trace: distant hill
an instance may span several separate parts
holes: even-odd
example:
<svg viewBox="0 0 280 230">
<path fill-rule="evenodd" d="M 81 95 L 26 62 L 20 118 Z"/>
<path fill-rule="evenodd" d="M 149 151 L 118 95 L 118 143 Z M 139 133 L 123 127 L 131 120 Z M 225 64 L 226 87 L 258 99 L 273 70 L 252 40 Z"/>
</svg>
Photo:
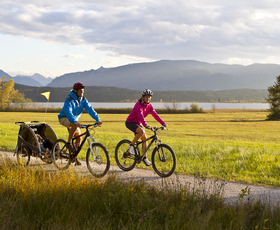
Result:
<svg viewBox="0 0 280 230">
<path fill-rule="evenodd" d="M 54 79 L 49 77 L 47 78 L 45 77 L 37 73 L 29 77 L 41 83 L 42 86 L 45 86 L 50 83 L 50 82 Z"/>
<path fill-rule="evenodd" d="M 19 84 L 22 84 L 32 86 L 45 86 L 50 83 L 53 79 L 49 77 L 50 78 L 47 78 L 37 73 L 31 76 L 18 75 L 14 77 L 15 82 Z"/>
<path fill-rule="evenodd" d="M 190 60 L 175 61 L 164 60 L 156 62 L 132 64 L 111 68 L 100 68 L 96 70 L 92 70 L 81 72 L 69 73 L 56 78 L 46 86 L 53 87 L 71 87 L 75 82 L 79 81 L 88 86 L 98 86 L 117 87 L 135 90 L 142 90 L 146 88 L 159 91 L 169 91 L 178 90 L 182 91 L 199 90 L 216 90 L 242 89 L 246 88 L 251 89 L 266 89 L 274 83 L 276 76 L 280 75 L 280 65 L 272 64 L 255 64 L 247 66 L 237 65 L 215 64 Z"/>
<path fill-rule="evenodd" d="M 6 77 L 6 80 L 10 81 L 9 80 L 13 78 L 8 74 L 2 70 L 0 68 L 0 78 L 3 79 L 1 78 Z"/>
<path fill-rule="evenodd" d="M 244 89 L 237 89 L 233 90 L 209 91 L 154 91 L 154 95 L 152 99 L 153 102 L 169 102 L 173 101 L 184 102 L 266 102 L 265 98 L 268 94 L 268 90 Z M 124 102 L 135 101 L 140 98 L 142 91 L 138 90 L 133 90 L 121 88 L 114 87 L 88 86 L 85 90 L 85 97 L 91 102 Z M 33 87 L 15 84 L 15 89 L 17 89 L 20 93 L 24 93 L 26 97 L 30 98 L 33 102 L 46 102 L 47 100 L 41 93 L 50 91 L 50 102 L 63 102 L 69 93 L 72 87 L 57 88 L 51 87 Z"/>
<path fill-rule="evenodd" d="M 15 83 L 24 85 L 33 86 L 44 86 L 51 82 L 54 79 L 50 78 L 47 78 L 39 74 L 35 74 L 31 76 L 18 75 L 14 77 L 11 76 L 2 70 L 0 70 L 0 78 L 6 77 L 7 82 L 8 81 L 12 79 L 13 79 Z"/>
<path fill-rule="evenodd" d="M 35 80 L 29 77 L 23 76 L 18 76 L 11 78 L 14 79 L 14 82 L 19 84 L 31 86 L 42 86 L 42 84 Z"/>
</svg>

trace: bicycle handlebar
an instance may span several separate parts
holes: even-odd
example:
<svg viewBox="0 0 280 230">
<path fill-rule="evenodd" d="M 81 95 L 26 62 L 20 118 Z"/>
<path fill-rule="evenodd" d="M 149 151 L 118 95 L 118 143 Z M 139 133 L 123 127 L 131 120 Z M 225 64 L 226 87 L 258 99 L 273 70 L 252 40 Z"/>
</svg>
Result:
<svg viewBox="0 0 280 230">
<path fill-rule="evenodd" d="M 166 127 L 162 126 L 163 127 L 151 127 L 151 131 L 156 132 L 154 131 L 161 130 L 166 130 Z"/>
<path fill-rule="evenodd" d="M 88 128 L 92 126 L 97 127 L 98 126 L 100 126 L 96 123 L 92 124 L 88 124 L 88 125 L 81 124 L 81 128 Z"/>
<path fill-rule="evenodd" d="M 88 124 L 88 125 L 81 124 L 81 128 L 88 128 L 92 126 L 97 127 L 98 126 L 100 126 L 96 123 L 92 124 Z M 166 130 L 166 127 L 162 126 L 160 127 L 151 127 L 151 131 Z"/>
</svg>

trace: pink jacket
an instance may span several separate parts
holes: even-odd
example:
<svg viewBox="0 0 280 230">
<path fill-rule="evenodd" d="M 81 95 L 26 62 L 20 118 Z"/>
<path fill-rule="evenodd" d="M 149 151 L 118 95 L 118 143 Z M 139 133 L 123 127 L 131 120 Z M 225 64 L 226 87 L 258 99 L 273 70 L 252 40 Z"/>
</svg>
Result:
<svg viewBox="0 0 280 230">
<path fill-rule="evenodd" d="M 151 103 L 147 104 L 144 102 L 140 102 L 138 101 L 135 105 L 131 113 L 130 114 L 127 118 L 127 122 L 133 122 L 139 125 L 141 125 L 142 124 L 145 128 L 147 125 L 145 118 L 150 113 L 161 125 L 165 124 L 165 123 L 159 116 L 154 109 L 154 108 Z"/>
</svg>

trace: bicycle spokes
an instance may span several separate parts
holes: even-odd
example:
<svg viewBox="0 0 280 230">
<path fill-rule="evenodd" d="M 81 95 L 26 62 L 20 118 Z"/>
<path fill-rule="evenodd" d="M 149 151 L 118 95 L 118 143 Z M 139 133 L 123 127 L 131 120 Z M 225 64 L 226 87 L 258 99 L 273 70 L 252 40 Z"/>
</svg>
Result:
<svg viewBox="0 0 280 230">
<path fill-rule="evenodd" d="M 68 149 L 66 147 L 66 141 L 59 139 L 54 143 L 52 153 L 53 161 L 55 165 L 58 169 L 63 170 L 68 168 L 71 162 L 70 159 L 70 153 Z"/>
<path fill-rule="evenodd" d="M 124 141 L 120 141 L 117 146 L 115 152 L 115 156 L 116 162 L 121 169 L 125 171 L 129 171 L 133 169 L 135 166 L 136 165 L 135 156 L 131 154 L 129 150 L 129 146 L 131 142 L 128 140 L 122 140 Z"/>
<path fill-rule="evenodd" d="M 103 161 L 101 156 L 99 154 L 96 158 L 96 161 L 99 165 L 102 164 Z"/>
<path fill-rule="evenodd" d="M 87 166 L 90 172 L 91 173 L 95 176 L 97 177 L 101 177 L 105 175 L 109 169 L 110 163 L 109 155 L 106 149 L 102 144 L 98 143 L 92 143 L 92 146 L 89 148 L 88 149 L 86 157 L 86 160 Z"/>
<path fill-rule="evenodd" d="M 102 154 L 103 153 L 99 154 L 99 151 L 97 147 L 93 147 L 95 148 L 91 148 L 91 152 L 92 160 L 96 162 L 97 164 L 101 165 L 103 163 Z"/>
<path fill-rule="evenodd" d="M 176 157 L 173 151 L 169 146 L 164 144 L 160 144 L 159 146 L 154 149 L 152 156 L 152 164 L 155 171 L 159 176 L 163 177 L 167 177 L 171 175 L 175 171 L 176 165 Z"/>
</svg>

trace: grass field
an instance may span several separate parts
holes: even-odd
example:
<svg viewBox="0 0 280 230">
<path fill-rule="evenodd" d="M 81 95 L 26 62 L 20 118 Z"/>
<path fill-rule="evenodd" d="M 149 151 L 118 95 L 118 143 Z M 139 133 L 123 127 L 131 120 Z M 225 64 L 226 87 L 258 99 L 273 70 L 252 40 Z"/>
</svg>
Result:
<svg viewBox="0 0 280 230">
<path fill-rule="evenodd" d="M 163 143 L 170 145 L 176 153 L 177 159 L 177 166 L 176 173 L 206 177 L 257 184 L 262 184 L 280 187 L 280 168 L 279 143 L 280 137 L 279 133 L 280 123 L 276 121 L 266 121 L 267 112 L 247 111 L 220 111 L 214 113 L 176 114 L 162 114 L 161 116 L 165 122 L 169 125 L 167 131 L 162 131 L 159 136 Z M 59 138 L 67 139 L 67 131 L 57 122 L 57 113 L 48 113 L 45 118 L 45 113 L 9 112 L 0 112 L 0 149 L 5 150 L 14 151 L 16 145 L 19 126 L 15 125 L 15 121 L 34 121 L 32 120 L 44 121 L 50 125 L 54 130 Z M 95 141 L 103 144 L 109 152 L 111 157 L 111 163 L 115 165 L 114 156 L 114 151 L 115 147 L 120 140 L 125 138 L 132 139 L 133 134 L 125 128 L 124 122 L 127 116 L 126 114 L 99 114 L 103 122 L 103 126 L 95 129 Z M 80 123 L 92 123 L 93 121 L 85 112 L 80 119 Z M 154 126 L 160 125 L 149 115 L 147 119 L 149 125 Z M 138 167 L 146 167 L 143 163 Z M 151 135 L 150 130 L 146 134 Z M 85 151 L 80 155 L 83 157 Z"/>
<path fill-rule="evenodd" d="M 279 207 L 274 207 L 269 204 L 245 199 L 239 196 L 241 202 L 230 205 L 226 205 L 219 193 L 210 196 L 200 190 L 204 187 L 198 184 L 198 189 L 192 189 L 187 186 L 181 187 L 174 184 L 170 187 L 162 180 L 164 188 L 160 189 L 147 184 L 142 181 L 138 182 L 119 180 L 112 174 L 104 180 L 97 179 L 90 177 L 82 177 L 71 170 L 54 173 L 46 172 L 44 168 L 22 167 L 11 160 L 0 156 L 0 222 L 1 230 L 20 229 L 36 230 L 41 229 L 83 230 L 94 229 L 156 229 L 197 229 L 201 230 L 218 229 L 279 229 L 280 225 L 279 217 L 280 211 Z"/>
</svg>

